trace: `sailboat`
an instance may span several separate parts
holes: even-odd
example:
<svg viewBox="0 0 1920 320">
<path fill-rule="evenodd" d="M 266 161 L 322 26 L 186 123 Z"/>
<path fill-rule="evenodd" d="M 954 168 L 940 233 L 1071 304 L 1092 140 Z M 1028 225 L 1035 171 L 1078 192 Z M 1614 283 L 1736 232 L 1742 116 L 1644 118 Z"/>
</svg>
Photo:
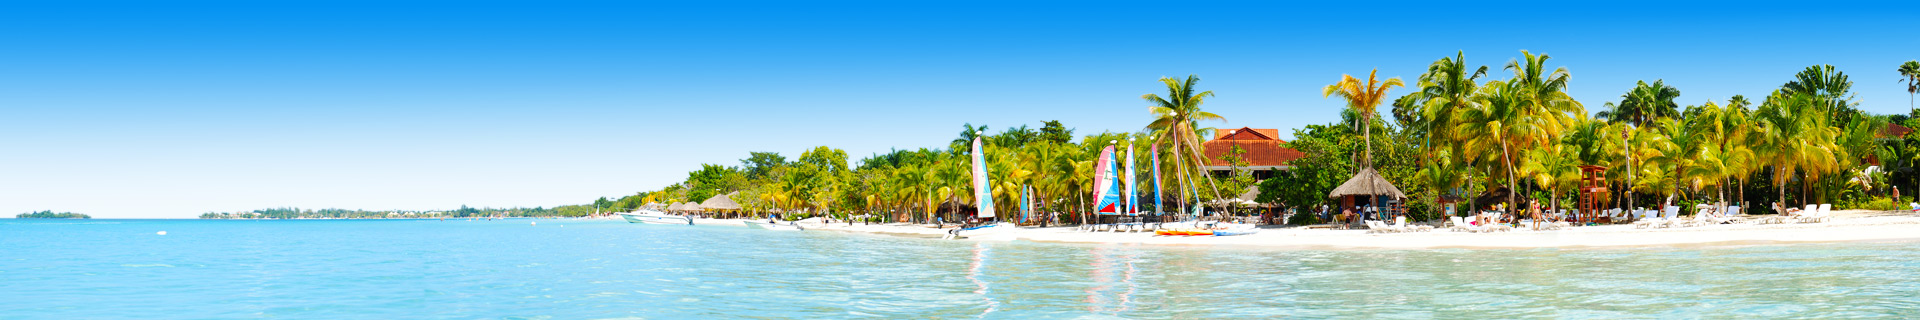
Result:
<svg viewBox="0 0 1920 320">
<path fill-rule="evenodd" d="M 972 144 L 972 179 L 977 209 L 976 218 L 989 219 L 996 217 L 993 204 L 990 184 L 988 179 L 981 138 L 976 136 Z M 958 228 L 950 230 L 946 238 L 950 239 L 959 238 L 970 238 L 1000 233 L 1015 226 L 997 221 L 992 221 L 975 226 Z"/>
<path fill-rule="evenodd" d="M 1098 158 L 1094 174 L 1093 186 L 1095 203 L 1093 213 L 1103 216 L 1120 214 L 1125 211 L 1121 204 L 1117 159 L 1114 159 L 1115 148 L 1111 145 L 1103 148 Z M 1094 231 L 1104 225 L 1097 220 L 1086 226 L 1088 231 Z"/>
</svg>

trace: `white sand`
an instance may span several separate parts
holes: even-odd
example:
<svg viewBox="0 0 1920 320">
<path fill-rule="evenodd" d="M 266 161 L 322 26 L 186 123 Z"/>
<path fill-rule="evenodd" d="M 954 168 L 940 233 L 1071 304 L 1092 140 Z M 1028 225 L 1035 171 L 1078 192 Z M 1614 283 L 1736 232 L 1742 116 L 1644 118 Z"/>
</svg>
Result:
<svg viewBox="0 0 1920 320">
<path fill-rule="evenodd" d="M 1205 236 L 1156 236 L 1149 232 L 1083 232 L 1071 227 L 1021 227 L 997 235 L 961 241 L 999 241 L 1020 240 L 1040 242 L 1081 243 L 1122 243 L 1160 245 L 1219 246 L 1247 246 L 1316 249 L 1413 249 L 1436 248 L 1566 248 L 1746 244 L 1855 241 L 1920 240 L 1920 215 L 1910 212 L 1884 212 L 1849 210 L 1834 212 L 1832 221 L 1823 223 L 1779 224 L 1741 224 L 1652 229 L 1637 229 L 1631 225 L 1612 225 L 1568 228 L 1563 230 L 1537 231 L 1521 229 L 1509 232 L 1477 233 L 1453 232 L 1443 229 L 1428 232 L 1368 234 L 1363 230 L 1306 229 L 1297 227 L 1265 228 L 1257 234 L 1225 237 Z M 939 237 L 952 227 L 935 228 L 930 225 L 837 223 L 826 225 L 804 225 L 808 230 L 884 234 L 911 237 Z M 696 224 L 711 225 L 744 226 L 739 219 L 696 219 Z"/>
</svg>

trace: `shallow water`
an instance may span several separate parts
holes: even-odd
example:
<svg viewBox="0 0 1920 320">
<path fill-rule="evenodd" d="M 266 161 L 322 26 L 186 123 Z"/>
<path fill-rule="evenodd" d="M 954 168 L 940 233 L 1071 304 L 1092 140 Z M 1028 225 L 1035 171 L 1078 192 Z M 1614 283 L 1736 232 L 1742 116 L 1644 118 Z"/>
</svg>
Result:
<svg viewBox="0 0 1920 320">
<path fill-rule="evenodd" d="M 0 318 L 459 318 L 554 319 L 611 318 L 1653 318 L 1731 317 L 1914 318 L 1920 311 L 1920 243 L 1851 243 L 1729 247 L 1550 250 L 1303 251 L 1233 248 L 966 242 L 821 232 L 781 232 L 724 227 L 639 225 L 602 221 L 520 219 L 499 221 L 394 220 L 390 221 L 0 220 Z"/>
</svg>

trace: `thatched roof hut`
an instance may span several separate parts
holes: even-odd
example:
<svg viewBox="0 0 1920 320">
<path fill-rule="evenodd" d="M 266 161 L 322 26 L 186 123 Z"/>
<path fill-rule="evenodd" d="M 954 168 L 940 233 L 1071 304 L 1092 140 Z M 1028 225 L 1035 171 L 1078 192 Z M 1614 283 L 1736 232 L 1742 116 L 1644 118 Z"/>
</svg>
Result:
<svg viewBox="0 0 1920 320">
<path fill-rule="evenodd" d="M 1328 198 L 1336 198 L 1344 196 L 1389 196 L 1396 199 L 1407 197 L 1404 193 L 1385 179 L 1375 170 L 1371 168 L 1364 168 L 1351 178 L 1330 192 Z"/>
<path fill-rule="evenodd" d="M 738 210 L 742 208 L 738 203 L 731 199 L 731 196 L 738 194 L 738 191 L 724 195 L 719 195 L 711 197 L 699 205 L 699 208 L 713 210 Z"/>
</svg>

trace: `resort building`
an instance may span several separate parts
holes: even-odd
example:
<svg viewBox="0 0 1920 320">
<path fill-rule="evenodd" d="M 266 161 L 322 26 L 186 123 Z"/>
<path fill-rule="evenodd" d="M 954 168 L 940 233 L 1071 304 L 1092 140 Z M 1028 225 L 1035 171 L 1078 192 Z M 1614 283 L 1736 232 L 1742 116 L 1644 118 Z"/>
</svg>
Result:
<svg viewBox="0 0 1920 320">
<path fill-rule="evenodd" d="M 1233 167 L 1226 158 L 1236 146 L 1245 152 L 1239 155 L 1246 164 L 1239 170 L 1251 170 L 1255 179 L 1266 179 L 1272 177 L 1277 170 L 1291 170 L 1290 162 L 1304 157 L 1304 153 L 1285 146 L 1287 142 L 1278 138 L 1278 129 L 1259 129 L 1245 127 L 1236 129 L 1217 129 L 1212 140 L 1202 143 L 1204 155 L 1207 159 L 1206 168 L 1209 172 L 1221 176 L 1228 174 Z"/>
</svg>

